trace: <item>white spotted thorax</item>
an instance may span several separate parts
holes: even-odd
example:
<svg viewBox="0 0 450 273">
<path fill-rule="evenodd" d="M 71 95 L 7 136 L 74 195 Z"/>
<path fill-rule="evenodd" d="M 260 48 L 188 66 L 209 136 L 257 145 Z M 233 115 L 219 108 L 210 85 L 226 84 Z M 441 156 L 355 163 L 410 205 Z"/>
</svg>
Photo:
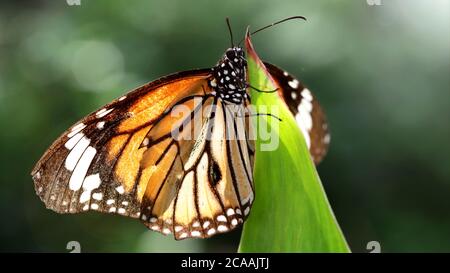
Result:
<svg viewBox="0 0 450 273">
<path fill-rule="evenodd" d="M 212 68 L 214 78 L 209 82 L 210 86 L 215 90 L 217 96 L 223 100 L 236 104 L 241 104 L 245 98 L 249 98 L 246 92 L 247 85 L 246 72 L 247 64 L 244 51 L 239 47 L 233 47 L 226 50 L 225 54 L 215 67 Z"/>
</svg>

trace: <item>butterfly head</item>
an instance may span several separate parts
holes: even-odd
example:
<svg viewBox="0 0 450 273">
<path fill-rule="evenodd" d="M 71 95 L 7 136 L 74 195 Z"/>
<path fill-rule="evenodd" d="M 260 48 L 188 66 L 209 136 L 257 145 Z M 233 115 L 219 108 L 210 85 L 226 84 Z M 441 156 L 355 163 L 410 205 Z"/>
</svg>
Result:
<svg viewBox="0 0 450 273">
<path fill-rule="evenodd" d="M 226 58 L 229 60 L 233 60 L 236 64 L 239 61 L 241 61 L 245 62 L 245 54 L 244 50 L 240 47 L 236 46 L 229 48 L 226 50 L 224 58 Z M 236 58 L 238 61 L 235 61 Z"/>
</svg>

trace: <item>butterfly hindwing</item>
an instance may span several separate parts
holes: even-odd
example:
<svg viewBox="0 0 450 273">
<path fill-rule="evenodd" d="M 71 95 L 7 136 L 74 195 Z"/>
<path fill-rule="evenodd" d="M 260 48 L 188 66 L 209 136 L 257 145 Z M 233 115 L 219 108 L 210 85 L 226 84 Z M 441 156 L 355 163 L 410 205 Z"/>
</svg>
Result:
<svg viewBox="0 0 450 273">
<path fill-rule="evenodd" d="M 309 89 L 304 86 L 300 81 L 285 71 L 270 63 L 264 63 L 273 78 L 279 86 L 278 94 L 282 98 L 295 118 L 299 127 L 303 134 L 313 160 L 317 165 L 323 158 L 327 152 L 330 140 L 330 135 L 328 129 L 328 125 L 325 114 L 316 98 Z"/>
<path fill-rule="evenodd" d="M 161 132 L 161 137 L 150 141 L 156 147 L 161 145 L 161 149 L 167 150 L 159 164 L 168 164 L 164 167 L 156 170 L 169 170 L 162 175 L 158 173 L 155 177 L 151 177 L 142 201 L 142 220 L 150 229 L 167 234 L 173 232 L 176 239 L 183 239 L 189 237 L 209 237 L 217 233 L 229 231 L 234 228 L 246 218 L 253 200 L 252 168 L 250 156 L 253 152 L 249 148 L 245 137 L 241 140 L 234 137 L 232 130 L 238 126 L 246 126 L 246 119 L 231 116 L 229 112 L 236 113 L 234 109 L 230 110 L 218 98 L 208 98 L 204 104 L 201 111 L 196 111 L 195 105 L 188 114 L 189 118 L 184 128 L 192 128 L 189 132 L 181 131 L 179 138 L 164 138 L 167 132 Z M 235 153 L 234 149 L 239 146 L 245 149 L 245 153 Z M 194 135 L 192 139 L 183 139 L 188 133 Z"/>
</svg>

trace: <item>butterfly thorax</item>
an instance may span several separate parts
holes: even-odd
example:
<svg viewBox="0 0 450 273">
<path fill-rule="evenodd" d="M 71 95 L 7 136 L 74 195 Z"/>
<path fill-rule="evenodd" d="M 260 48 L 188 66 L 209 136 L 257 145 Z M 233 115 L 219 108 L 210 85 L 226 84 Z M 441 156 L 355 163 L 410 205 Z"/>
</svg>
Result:
<svg viewBox="0 0 450 273">
<path fill-rule="evenodd" d="M 212 68 L 213 74 L 213 78 L 210 82 L 211 87 L 215 90 L 215 94 L 221 99 L 236 104 L 241 104 L 246 97 L 248 96 L 246 92 L 247 87 L 246 70 L 247 64 L 244 51 L 239 47 L 234 47 L 228 49 L 216 66 Z"/>
</svg>

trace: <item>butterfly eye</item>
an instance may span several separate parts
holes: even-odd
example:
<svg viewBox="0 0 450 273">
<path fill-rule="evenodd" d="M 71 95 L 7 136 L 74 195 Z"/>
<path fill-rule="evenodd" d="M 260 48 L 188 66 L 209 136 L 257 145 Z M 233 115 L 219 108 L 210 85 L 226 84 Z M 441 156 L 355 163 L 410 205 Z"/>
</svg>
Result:
<svg viewBox="0 0 450 273">
<path fill-rule="evenodd" d="M 236 53 L 233 51 L 231 50 L 226 52 L 226 56 L 230 61 L 231 59 L 231 61 L 237 57 Z"/>
</svg>

